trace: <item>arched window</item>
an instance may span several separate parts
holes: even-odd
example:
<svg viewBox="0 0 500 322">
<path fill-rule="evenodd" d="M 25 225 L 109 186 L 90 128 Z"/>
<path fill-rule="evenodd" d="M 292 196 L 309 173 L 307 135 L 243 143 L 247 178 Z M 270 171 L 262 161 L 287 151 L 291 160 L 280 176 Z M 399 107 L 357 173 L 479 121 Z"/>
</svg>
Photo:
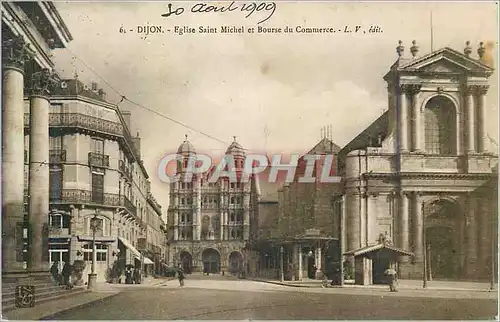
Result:
<svg viewBox="0 0 500 322">
<path fill-rule="evenodd" d="M 428 154 L 439 155 L 452 155 L 456 153 L 456 115 L 453 102 L 444 96 L 436 96 L 427 102 L 424 115 L 425 119 L 425 149 Z"/>
</svg>

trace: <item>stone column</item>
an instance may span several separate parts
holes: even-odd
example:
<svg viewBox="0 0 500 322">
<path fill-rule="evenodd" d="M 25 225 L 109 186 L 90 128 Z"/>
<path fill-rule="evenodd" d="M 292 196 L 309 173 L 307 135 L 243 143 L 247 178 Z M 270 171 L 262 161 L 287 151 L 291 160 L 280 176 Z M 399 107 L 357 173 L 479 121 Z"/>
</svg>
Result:
<svg viewBox="0 0 500 322">
<path fill-rule="evenodd" d="M 492 238 L 490 224 L 491 226 L 490 218 L 491 214 L 487 200 L 478 199 L 478 203 L 477 203 L 480 222 L 479 235 L 478 242 L 479 240 L 478 251 L 479 256 L 478 263 L 488 263 L 491 254 L 490 250 L 491 238 Z M 485 276 L 489 276 L 490 272 L 487 264 L 480 266 L 483 268 L 481 273 Z"/>
<path fill-rule="evenodd" d="M 48 96 L 58 82 L 56 77 L 49 69 L 45 69 L 32 75 L 31 87 L 30 110 L 30 124 L 29 191 L 29 256 L 28 267 L 31 272 L 47 272 L 49 264 L 48 234 L 49 194 L 49 111 L 50 104 Z"/>
<path fill-rule="evenodd" d="M 195 191 L 196 209 L 195 208 L 196 214 L 196 240 L 200 240 L 201 238 L 201 186 L 201 177 L 197 176 L 194 183 L 195 187 Z"/>
<path fill-rule="evenodd" d="M 409 230 L 410 232 L 409 225 L 409 195 L 404 192 L 400 194 L 400 208 L 399 212 L 400 212 L 399 218 L 400 228 L 399 226 L 400 245 L 401 249 L 408 251 L 410 250 L 409 243 Z M 408 262 L 408 257 L 403 255 L 400 259 L 402 263 Z"/>
<path fill-rule="evenodd" d="M 415 263 L 422 263 L 424 254 L 423 243 L 423 239 L 425 231 L 424 228 L 424 214 L 422 210 L 423 204 L 422 204 L 420 195 L 416 192 L 413 196 L 413 214 L 412 218 L 414 223 L 413 228 L 413 245 L 414 259 Z"/>
<path fill-rule="evenodd" d="M 178 240 L 179 238 L 179 215 L 178 210 L 174 210 L 174 215 L 173 213 L 174 221 L 174 240 Z"/>
<path fill-rule="evenodd" d="M 303 279 L 303 258 L 302 249 L 302 245 L 299 244 L 298 247 L 298 279 L 299 281 Z"/>
<path fill-rule="evenodd" d="M 466 232 L 467 239 L 466 254 L 467 261 L 466 270 L 468 277 L 474 277 L 476 273 L 477 253 L 477 232 L 476 234 L 477 226 L 476 217 L 478 212 L 477 211 L 477 201 L 474 195 L 470 194 L 468 197 L 468 205 L 467 207 L 468 211 L 467 215 Z"/>
<path fill-rule="evenodd" d="M 408 150 L 408 121 L 407 100 L 406 93 L 407 89 L 407 85 L 401 85 L 399 88 L 399 101 L 400 105 L 399 118 L 399 129 L 400 133 L 399 137 L 400 143 L 400 151 L 404 152 Z"/>
<path fill-rule="evenodd" d="M 31 54 L 22 37 L 17 37 L 2 42 L 2 63 L 3 67 L 2 106 L 2 221 L 2 273 L 5 274 L 23 272 L 23 233 L 24 211 L 24 83 L 24 63 L 31 58 Z"/>
<path fill-rule="evenodd" d="M 411 86 L 412 100 L 412 106 L 413 122 L 412 133 L 413 151 L 418 152 L 423 152 L 422 143 L 422 135 L 423 128 L 422 130 L 421 120 L 422 114 L 420 108 L 419 96 L 421 85 L 416 84 Z"/>
<path fill-rule="evenodd" d="M 248 240 L 249 238 L 250 219 L 249 215 L 250 205 L 250 194 L 246 192 L 244 192 L 243 201 L 244 212 L 243 223 L 243 234 L 244 240 Z"/>
<path fill-rule="evenodd" d="M 487 115 L 486 110 L 486 94 L 488 90 L 487 84 L 482 86 L 477 86 L 476 91 L 477 89 L 478 101 L 479 101 L 478 112 L 477 119 L 478 117 L 478 128 L 477 135 L 478 137 L 477 144 L 478 142 L 477 151 L 481 153 L 486 152 L 486 148 L 485 144 L 487 136 L 486 125 L 486 119 Z"/>
<path fill-rule="evenodd" d="M 360 239 L 361 247 L 363 247 L 367 245 L 367 195 L 365 192 L 361 192 L 360 199 Z"/>
<path fill-rule="evenodd" d="M 315 279 L 320 279 L 323 277 L 322 270 L 322 251 L 320 246 L 318 246 L 315 250 L 315 265 L 317 269 L 315 273 Z"/>
<path fill-rule="evenodd" d="M 345 227 L 347 243 L 346 251 L 354 250 L 360 248 L 360 222 L 359 205 L 359 201 L 360 195 L 349 192 L 346 196 L 346 208 L 347 206 L 346 215 L 346 222 L 347 226 Z"/>
<path fill-rule="evenodd" d="M 475 146 L 475 106 L 473 94 L 473 87 L 471 86 L 466 87 L 464 92 L 465 96 L 465 102 L 467 113 L 467 143 L 468 141 L 467 148 L 469 153 L 473 153 L 476 151 Z"/>
</svg>

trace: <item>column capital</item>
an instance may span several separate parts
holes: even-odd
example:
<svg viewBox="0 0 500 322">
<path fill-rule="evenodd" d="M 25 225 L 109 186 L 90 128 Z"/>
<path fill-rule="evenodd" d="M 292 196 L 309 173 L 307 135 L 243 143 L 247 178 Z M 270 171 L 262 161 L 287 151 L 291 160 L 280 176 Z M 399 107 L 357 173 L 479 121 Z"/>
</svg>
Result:
<svg viewBox="0 0 500 322">
<path fill-rule="evenodd" d="M 476 85 L 469 85 L 465 84 L 467 85 L 462 85 L 461 88 L 462 91 L 465 95 L 470 96 L 468 95 L 473 95 L 475 90 Z"/>
<path fill-rule="evenodd" d="M 24 40 L 22 36 L 15 36 L 11 38 L 2 41 L 2 62 L 4 67 L 11 68 L 15 68 L 24 71 L 25 62 L 33 58 L 34 56 L 34 51 L 30 47 Z"/>
<path fill-rule="evenodd" d="M 484 95 L 488 92 L 489 86 L 490 85 L 478 85 L 474 86 L 475 93 L 480 96 Z"/>
<path fill-rule="evenodd" d="M 418 93 L 421 89 L 421 84 L 400 84 L 397 86 L 397 90 L 399 94 L 403 93 L 412 95 Z"/>
<path fill-rule="evenodd" d="M 59 84 L 60 80 L 57 74 L 53 72 L 49 69 L 43 69 L 39 72 L 33 73 L 32 75 L 30 87 L 30 94 L 33 95 L 46 96 L 50 94 L 58 84 Z"/>
</svg>

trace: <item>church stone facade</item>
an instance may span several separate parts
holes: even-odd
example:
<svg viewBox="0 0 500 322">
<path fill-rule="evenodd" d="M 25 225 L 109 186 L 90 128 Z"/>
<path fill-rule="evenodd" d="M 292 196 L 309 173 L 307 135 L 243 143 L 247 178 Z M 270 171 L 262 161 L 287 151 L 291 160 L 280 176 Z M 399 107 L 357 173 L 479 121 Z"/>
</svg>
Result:
<svg viewBox="0 0 500 322">
<path fill-rule="evenodd" d="M 480 43 L 477 59 L 471 56 L 472 50 L 468 43 L 463 54 L 447 47 L 418 58 L 418 48 L 414 43 L 410 50 L 413 57 L 406 58 L 401 41 L 397 49 L 399 57 L 384 78 L 388 86 L 388 111 L 384 114 L 339 152 L 340 168 L 344 184 L 344 193 L 340 197 L 345 217 L 344 250 L 349 251 L 376 244 L 380 234 L 386 234 L 397 248 L 412 252 L 414 256 L 401 258 L 399 265 L 401 278 L 422 278 L 424 255 L 428 260 L 429 278 L 462 279 L 489 278 L 496 253 L 497 223 L 497 154 L 488 150 L 489 138 L 485 129 L 488 116 L 485 95 L 489 89 L 488 80 L 494 70 L 483 61 L 485 47 Z M 377 270 L 377 263 L 366 261 L 363 270 Z"/>
<path fill-rule="evenodd" d="M 186 139 L 179 148 L 177 154 L 183 157 L 177 163 L 176 173 L 180 175 L 180 181 L 171 184 L 170 191 L 170 203 L 168 214 L 169 265 L 177 267 L 181 266 L 185 272 L 231 273 L 235 274 L 244 270 L 246 266 L 244 259 L 246 251 L 246 243 L 249 239 L 251 223 L 254 217 L 254 206 L 256 197 L 255 184 L 253 178 L 247 182 L 229 182 L 227 178 L 222 178 L 214 182 L 208 182 L 214 167 L 204 174 L 200 175 L 192 174 L 188 166 L 189 158 L 196 155 L 195 147 Z M 238 174 L 243 169 L 245 156 L 245 152 L 242 146 L 234 140 L 225 153 L 233 156 Z"/>
</svg>

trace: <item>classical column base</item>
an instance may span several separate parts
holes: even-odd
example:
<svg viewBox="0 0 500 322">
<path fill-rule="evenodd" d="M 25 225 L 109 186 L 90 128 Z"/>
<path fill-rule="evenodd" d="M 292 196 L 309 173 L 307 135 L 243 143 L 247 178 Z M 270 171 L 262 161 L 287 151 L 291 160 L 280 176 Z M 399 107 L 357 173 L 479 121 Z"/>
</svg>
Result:
<svg viewBox="0 0 500 322">
<path fill-rule="evenodd" d="M 416 265 L 411 264 L 411 262 L 407 261 L 409 262 L 400 262 L 398 265 L 399 270 L 398 277 L 400 279 L 414 279 L 414 266 Z"/>
<path fill-rule="evenodd" d="M 315 278 L 316 280 L 320 280 L 323 279 L 324 273 L 323 274 L 322 270 L 318 270 L 320 269 L 316 270 L 315 274 Z"/>
<path fill-rule="evenodd" d="M 97 286 L 97 274 L 93 273 L 95 274 L 90 273 L 92 274 L 88 274 L 88 283 L 87 288 L 90 290 L 95 290 Z"/>
</svg>

